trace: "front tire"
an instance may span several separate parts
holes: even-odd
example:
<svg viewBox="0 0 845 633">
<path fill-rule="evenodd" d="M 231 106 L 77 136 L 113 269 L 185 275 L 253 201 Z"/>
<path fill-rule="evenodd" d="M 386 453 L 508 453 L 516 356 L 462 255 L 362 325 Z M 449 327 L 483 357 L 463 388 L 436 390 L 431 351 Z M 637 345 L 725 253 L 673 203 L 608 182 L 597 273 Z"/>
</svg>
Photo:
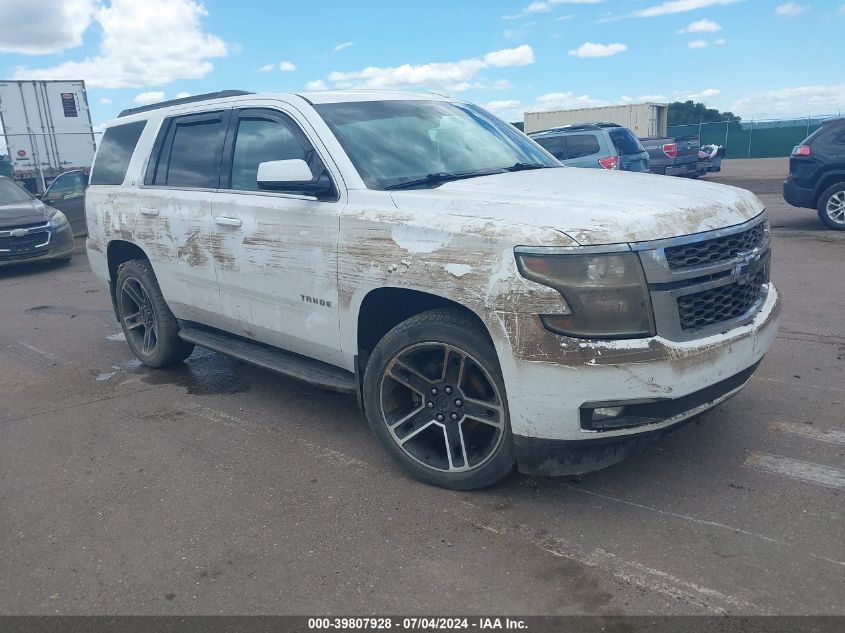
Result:
<svg viewBox="0 0 845 633">
<path fill-rule="evenodd" d="M 468 490 L 489 486 L 507 477 L 513 469 L 515 461 L 513 441 L 510 429 L 505 388 L 494 347 L 481 326 L 471 319 L 454 310 L 431 310 L 412 317 L 396 326 L 379 342 L 367 364 L 364 379 L 364 401 L 368 421 L 374 433 L 394 459 L 407 471 L 421 481 L 449 489 Z"/>
<path fill-rule="evenodd" d="M 155 276 L 148 261 L 139 259 L 125 262 L 118 269 L 116 288 L 117 315 L 128 343 L 133 353 L 144 365 L 155 368 L 163 367 L 180 362 L 191 354 L 194 346 L 178 338 L 179 325 L 166 303 Z"/>
<path fill-rule="evenodd" d="M 845 230 L 845 182 L 841 182 L 828 187 L 820 196 L 817 209 L 820 220 L 829 228 L 836 230 Z"/>
</svg>

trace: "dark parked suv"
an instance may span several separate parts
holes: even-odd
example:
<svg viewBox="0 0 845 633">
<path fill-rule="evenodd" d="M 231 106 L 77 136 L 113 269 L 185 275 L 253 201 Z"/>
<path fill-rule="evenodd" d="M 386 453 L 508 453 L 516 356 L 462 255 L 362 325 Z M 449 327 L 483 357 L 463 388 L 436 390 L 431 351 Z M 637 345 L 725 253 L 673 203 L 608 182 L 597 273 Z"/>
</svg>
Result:
<svg viewBox="0 0 845 633">
<path fill-rule="evenodd" d="M 845 118 L 830 119 L 800 144 L 793 149 L 790 159 L 789 174 L 784 183 L 784 199 L 790 204 L 797 207 L 816 208 L 820 219 L 827 227 L 837 230 L 845 230 Z"/>
</svg>

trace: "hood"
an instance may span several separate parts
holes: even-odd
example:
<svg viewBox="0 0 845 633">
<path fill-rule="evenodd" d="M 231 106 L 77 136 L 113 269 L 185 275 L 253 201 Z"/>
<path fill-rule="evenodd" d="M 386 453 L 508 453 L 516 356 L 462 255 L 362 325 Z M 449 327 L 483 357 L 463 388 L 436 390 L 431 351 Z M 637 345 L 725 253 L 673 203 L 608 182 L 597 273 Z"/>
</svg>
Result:
<svg viewBox="0 0 845 633">
<path fill-rule="evenodd" d="M 30 200 L 30 201 L 8 204 L 0 204 L 0 229 L 7 229 L 21 226 L 43 224 L 49 220 L 50 210 L 45 204 L 37 200 Z"/>
<path fill-rule="evenodd" d="M 582 245 L 595 245 L 655 240 L 702 232 L 742 223 L 758 215 L 764 208 L 762 202 L 749 191 L 725 185 L 658 175 L 563 167 L 499 174 L 446 183 L 436 188 L 391 192 L 398 209 L 421 213 L 447 214 L 472 217 L 500 218 L 502 222 L 526 224 L 560 231 Z"/>
</svg>

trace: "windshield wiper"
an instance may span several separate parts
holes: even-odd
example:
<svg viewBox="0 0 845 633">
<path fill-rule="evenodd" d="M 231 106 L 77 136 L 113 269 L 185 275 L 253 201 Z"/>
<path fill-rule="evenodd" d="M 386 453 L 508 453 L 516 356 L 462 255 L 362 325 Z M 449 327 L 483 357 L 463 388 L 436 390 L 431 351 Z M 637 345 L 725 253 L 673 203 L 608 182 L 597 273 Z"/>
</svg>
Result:
<svg viewBox="0 0 845 633">
<path fill-rule="evenodd" d="M 423 178 L 408 181 L 386 186 L 384 189 L 389 190 L 402 189 L 441 184 L 447 182 L 483 176 L 487 175 L 491 175 L 498 172 L 488 172 L 475 171 L 471 172 L 450 173 L 440 172 L 430 174 Z"/>
<path fill-rule="evenodd" d="M 505 171 L 512 172 L 537 169 L 542 169 L 547 167 L 547 165 L 532 163 L 527 163 L 519 162 L 509 167 L 505 168 Z"/>
</svg>

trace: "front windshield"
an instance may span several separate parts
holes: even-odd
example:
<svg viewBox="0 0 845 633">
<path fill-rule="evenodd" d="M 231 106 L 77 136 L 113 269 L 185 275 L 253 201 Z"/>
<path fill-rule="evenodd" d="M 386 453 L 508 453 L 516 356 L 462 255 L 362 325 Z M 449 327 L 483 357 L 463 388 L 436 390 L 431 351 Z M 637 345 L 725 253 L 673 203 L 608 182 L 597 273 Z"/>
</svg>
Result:
<svg viewBox="0 0 845 633">
<path fill-rule="evenodd" d="M 317 111 L 335 135 L 368 187 L 372 189 L 393 188 L 423 180 L 434 175 L 482 175 L 523 168 L 560 167 L 559 163 L 512 127 L 474 105 L 430 100 L 398 100 L 389 101 L 352 102 L 314 105 Z"/>
<path fill-rule="evenodd" d="M 26 202 L 32 200 L 32 196 L 26 191 L 10 180 L 5 178 L 0 178 L 0 205 L 5 205 Z"/>
</svg>

